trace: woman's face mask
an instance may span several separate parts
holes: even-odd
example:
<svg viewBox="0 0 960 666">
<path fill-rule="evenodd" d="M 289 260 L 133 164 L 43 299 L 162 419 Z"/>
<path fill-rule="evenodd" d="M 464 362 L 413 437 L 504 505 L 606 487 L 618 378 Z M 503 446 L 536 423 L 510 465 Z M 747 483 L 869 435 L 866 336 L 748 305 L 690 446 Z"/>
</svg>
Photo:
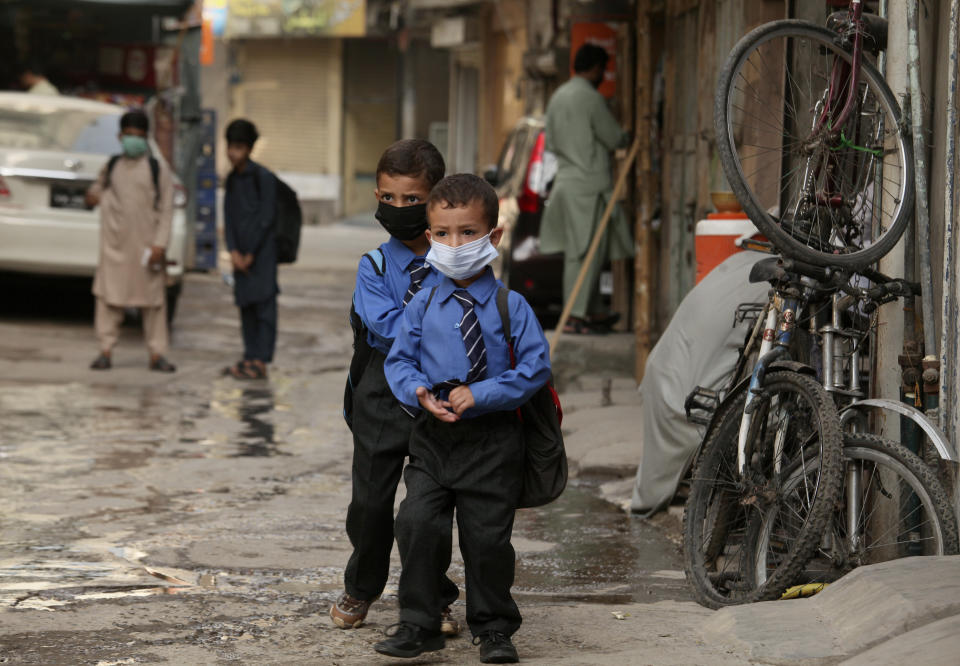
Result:
<svg viewBox="0 0 960 666">
<path fill-rule="evenodd" d="M 393 206 L 381 201 L 378 206 L 376 218 L 388 233 L 392 236 L 402 241 L 410 241 L 416 239 L 427 229 L 426 204 L 419 204 L 402 207 Z"/>
<path fill-rule="evenodd" d="M 133 158 L 139 157 L 147 152 L 148 148 L 147 140 L 143 137 L 134 135 L 124 134 L 120 138 L 123 151 L 126 156 Z"/>
<path fill-rule="evenodd" d="M 451 279 L 460 280 L 475 276 L 479 273 L 498 256 L 498 251 L 491 242 L 489 233 L 474 241 L 455 247 L 443 244 L 435 240 L 431 240 L 431 248 L 426 257 L 426 262 Z"/>
</svg>

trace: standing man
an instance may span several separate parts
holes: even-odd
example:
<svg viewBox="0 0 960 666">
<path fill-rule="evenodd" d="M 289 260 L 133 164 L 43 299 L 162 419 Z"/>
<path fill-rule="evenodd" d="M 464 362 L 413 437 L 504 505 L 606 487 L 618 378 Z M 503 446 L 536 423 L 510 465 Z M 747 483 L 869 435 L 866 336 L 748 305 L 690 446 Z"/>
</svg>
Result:
<svg viewBox="0 0 960 666">
<path fill-rule="evenodd" d="M 150 154 L 147 139 L 150 121 L 142 110 L 133 110 L 124 114 L 120 121 L 120 138 L 123 154 L 112 157 L 86 195 L 88 205 L 100 207 L 100 253 L 93 289 L 96 300 L 95 327 L 102 351 L 90 367 L 96 370 L 110 370 L 112 350 L 118 339 L 125 308 L 134 307 L 141 309 L 145 337 L 150 354 L 149 369 L 161 372 L 174 372 L 176 368 L 163 357 L 169 347 L 165 297 L 166 248 L 170 238 L 173 212 L 173 183 L 168 167 Z"/>
<path fill-rule="evenodd" d="M 44 73 L 44 69 L 37 61 L 31 61 L 23 66 L 20 71 L 20 82 L 24 90 L 32 94 L 53 95 L 58 95 L 59 91 L 46 77 Z"/>
<path fill-rule="evenodd" d="M 233 268 L 235 300 L 240 312 L 244 349 L 244 359 L 226 370 L 236 379 L 262 379 L 267 377 L 267 365 L 273 361 L 277 329 L 277 296 L 279 292 L 277 277 L 277 254 L 275 224 L 276 196 L 276 178 L 272 172 L 250 159 L 251 150 L 259 136 L 255 125 L 247 119 L 235 119 L 226 128 L 227 154 L 233 168 L 227 179 L 225 190 L 225 237 Z"/>
<path fill-rule="evenodd" d="M 556 155 L 558 166 L 557 175 L 542 219 L 539 249 L 543 254 L 561 252 L 565 254 L 563 284 L 564 302 L 568 301 L 597 226 L 612 194 L 610 152 L 627 144 L 628 137 L 614 118 L 604 98 L 597 90 L 603 79 L 609 56 L 603 48 L 589 43 L 580 47 L 574 58 L 574 76 L 554 93 L 547 107 L 545 128 L 547 149 Z M 619 314 L 602 314 L 598 313 L 599 275 L 605 259 L 624 259 L 633 256 L 633 244 L 627 220 L 618 204 L 599 250 L 590 266 L 585 282 L 576 299 L 565 332 L 585 333 L 608 328 L 619 319 Z"/>
</svg>

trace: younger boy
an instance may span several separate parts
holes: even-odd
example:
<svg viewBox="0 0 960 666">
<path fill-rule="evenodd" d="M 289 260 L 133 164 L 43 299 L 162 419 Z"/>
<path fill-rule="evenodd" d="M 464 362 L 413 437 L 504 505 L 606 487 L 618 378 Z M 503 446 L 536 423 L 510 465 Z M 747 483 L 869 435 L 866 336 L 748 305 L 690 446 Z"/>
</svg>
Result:
<svg viewBox="0 0 960 666">
<path fill-rule="evenodd" d="M 227 154 L 233 168 L 227 179 L 224 198 L 225 238 L 233 266 L 235 303 L 239 307 L 244 347 L 244 359 L 226 371 L 238 379 L 262 379 L 267 377 L 267 365 L 273 361 L 277 329 L 277 256 L 275 222 L 276 198 L 276 178 L 269 170 L 249 158 L 259 134 L 254 124 L 247 119 L 235 119 L 226 128 Z"/>
<path fill-rule="evenodd" d="M 351 503 L 347 512 L 346 529 L 354 549 L 344 573 L 345 591 L 328 613 L 336 626 L 346 629 L 358 627 L 364 622 L 371 603 L 379 597 L 387 581 L 393 540 L 393 517 L 395 496 L 408 448 L 413 417 L 402 409 L 385 381 L 383 365 L 399 327 L 405 305 L 421 290 L 431 290 L 438 280 L 437 273 L 423 262 L 430 245 L 426 237 L 426 200 L 433 186 L 444 177 L 445 165 L 442 156 L 432 144 L 422 139 L 401 140 L 388 147 L 379 160 L 376 175 L 377 219 L 392 237 L 379 247 L 382 264 L 367 255 L 359 261 L 353 307 L 369 332 L 367 340 L 373 351 L 358 383 L 354 388 L 352 425 L 354 444 Z M 448 606 L 460 596 L 456 585 L 443 576 L 443 590 L 432 613 L 448 635 L 456 635 L 460 629 Z"/>
<path fill-rule="evenodd" d="M 434 189 L 428 201 L 430 251 L 426 260 L 444 275 L 436 289 L 424 290 L 410 302 L 385 366 L 387 380 L 398 400 L 411 408 L 421 407 L 410 441 L 410 462 L 405 471 L 407 493 L 395 521 L 402 566 L 399 589 L 400 621 L 392 635 L 374 647 L 379 653 L 408 658 L 445 646 L 434 609 L 441 603 L 440 579 L 452 553 L 452 515 L 456 512 L 467 590 L 467 620 L 484 663 L 515 663 L 519 659 L 510 638 L 521 624 L 520 614 L 511 594 L 516 556 L 510 542 L 515 510 L 521 492 L 524 449 L 521 428 L 514 411 L 550 379 L 549 348 L 536 317 L 522 296 L 511 292 L 508 301 L 516 365 L 513 369 L 496 297 L 501 285 L 488 265 L 495 257 L 503 229 L 497 229 L 498 203 L 496 192 L 483 180 L 467 173 L 444 178 Z"/>
</svg>

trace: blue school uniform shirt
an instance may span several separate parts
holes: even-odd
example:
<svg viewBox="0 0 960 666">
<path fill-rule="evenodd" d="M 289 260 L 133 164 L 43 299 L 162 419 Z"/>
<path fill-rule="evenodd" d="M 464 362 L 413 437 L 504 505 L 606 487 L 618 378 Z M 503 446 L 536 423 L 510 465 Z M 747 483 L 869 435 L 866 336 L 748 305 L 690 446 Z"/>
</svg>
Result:
<svg viewBox="0 0 960 666">
<path fill-rule="evenodd" d="M 359 264 L 353 300 L 355 309 L 368 330 L 368 344 L 384 354 L 388 353 L 399 329 L 403 310 L 403 299 L 410 285 L 410 271 L 414 263 L 423 261 L 425 255 L 417 255 L 398 239 L 392 237 L 379 247 L 384 257 L 383 275 L 378 275 L 368 257 L 362 257 Z M 439 282 L 439 274 L 432 269 L 423 280 L 421 291 L 429 291 Z"/>
<path fill-rule="evenodd" d="M 526 300 L 516 292 L 510 292 L 508 302 L 517 367 L 511 370 L 509 351 L 496 301 L 497 290 L 503 286 L 488 267 L 483 276 L 466 288 L 476 302 L 475 308 L 487 353 L 487 377 L 470 385 L 476 406 L 463 413 L 463 418 L 472 418 L 491 412 L 513 410 L 525 403 L 549 380 L 551 370 L 548 344 L 538 321 Z M 452 379 L 464 380 L 469 370 L 470 364 L 458 326 L 464 315 L 462 305 L 452 294 L 459 288 L 443 275 L 431 300 L 429 288 L 421 291 L 407 306 L 393 346 L 385 363 L 384 370 L 390 388 L 402 404 L 420 410 L 416 389 L 422 385 L 429 390 L 438 383 Z"/>
</svg>

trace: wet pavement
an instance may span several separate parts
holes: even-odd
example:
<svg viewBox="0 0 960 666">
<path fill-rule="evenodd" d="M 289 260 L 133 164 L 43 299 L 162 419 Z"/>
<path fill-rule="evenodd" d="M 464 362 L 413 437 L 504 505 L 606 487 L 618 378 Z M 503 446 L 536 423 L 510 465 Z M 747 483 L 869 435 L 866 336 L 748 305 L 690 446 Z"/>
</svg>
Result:
<svg viewBox="0 0 960 666">
<path fill-rule="evenodd" d="M 181 370 L 171 377 L 148 372 L 138 328 L 126 328 L 111 372 L 95 373 L 85 368 L 96 352 L 90 319 L 92 300 L 74 283 L 28 284 L 0 276 L 7 300 L 0 313 L 0 663 L 376 663 L 370 646 L 396 617 L 397 557 L 384 598 L 371 612 L 368 628 L 350 633 L 333 629 L 324 613 L 341 589 L 342 569 L 350 549 L 342 526 L 350 493 L 351 440 L 340 413 L 350 343 L 346 315 L 357 257 L 380 238 L 374 230 L 343 227 L 316 232 L 303 265 L 283 271 L 278 354 L 270 381 L 242 383 L 221 374 L 239 353 L 238 323 L 229 292 L 217 274 L 190 274 L 174 329 L 172 357 Z M 661 527 L 629 518 L 594 492 L 601 479 L 575 479 L 563 497 L 551 506 L 518 513 L 514 537 L 518 558 L 515 594 L 528 620 L 517 637 L 521 652 L 552 662 L 574 639 L 552 620 L 591 605 L 608 620 L 622 606 L 688 599 L 675 538 Z M 475 650 L 465 637 L 426 661 L 440 663 L 476 660 Z M 463 581 L 462 559 L 455 558 L 450 577 Z M 454 612 L 463 618 L 462 596 Z"/>
</svg>

